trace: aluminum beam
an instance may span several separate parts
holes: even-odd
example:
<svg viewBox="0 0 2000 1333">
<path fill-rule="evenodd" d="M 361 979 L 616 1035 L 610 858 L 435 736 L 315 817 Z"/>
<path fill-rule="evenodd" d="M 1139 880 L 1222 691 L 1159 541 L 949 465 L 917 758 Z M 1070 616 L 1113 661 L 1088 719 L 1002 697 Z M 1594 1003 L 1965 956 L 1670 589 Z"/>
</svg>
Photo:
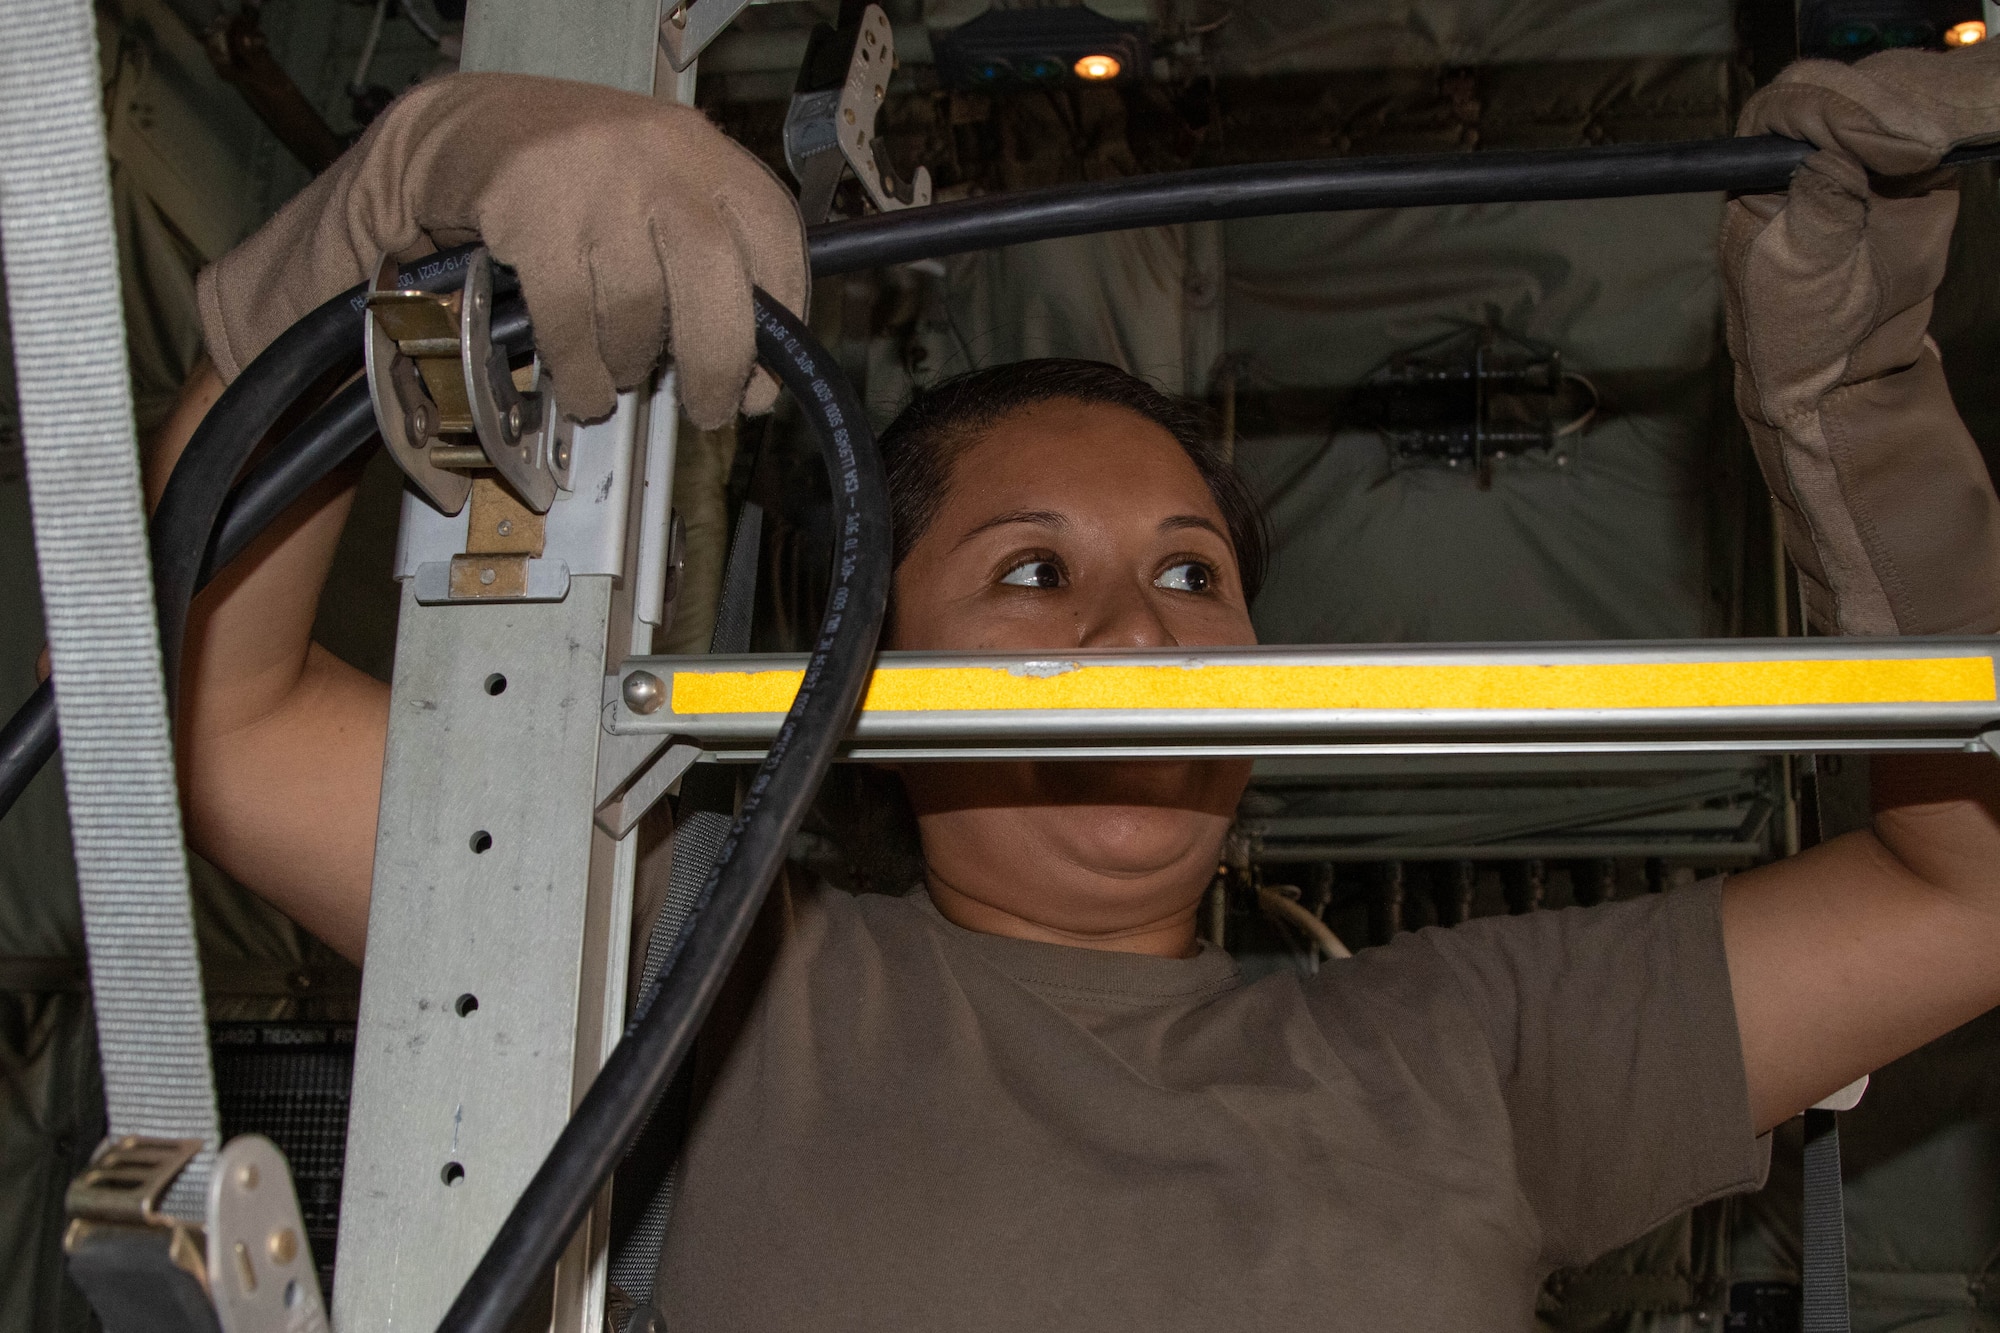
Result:
<svg viewBox="0 0 2000 1333">
<path fill-rule="evenodd" d="M 857 760 L 1528 753 L 1794 752 L 1979 748 L 2000 723 L 1994 640 L 1969 638 L 1680 641 L 1451 647 L 1237 648 L 1175 654 L 1115 652 L 1039 656 L 884 653 L 843 757 Z M 614 735 L 666 734 L 728 762 L 759 758 L 796 689 L 803 657 L 632 658 L 607 684 L 604 723 Z M 657 678 L 658 689 L 631 679 L 642 672 Z"/>
<path fill-rule="evenodd" d="M 471 0 L 466 16 L 460 69 L 528 73 L 596 83 L 651 96 L 655 87 L 655 53 L 660 15 L 659 0 Z"/>
<path fill-rule="evenodd" d="M 405 582 L 370 913 L 340 1235 L 335 1324 L 347 1333 L 434 1327 L 572 1110 L 579 1022 L 594 1005 L 582 986 L 593 847 L 589 796 L 599 729 L 573 717 L 578 692 L 594 693 L 611 591 L 608 577 L 575 578 L 564 602 L 423 607 Z"/>
<path fill-rule="evenodd" d="M 626 485 L 563 493 L 549 518 L 551 553 L 567 557 L 571 578 L 560 602 L 421 606 L 407 578 L 399 626 L 342 1212 L 335 1322 L 342 1333 L 434 1328 L 571 1112 L 622 1025 L 635 847 L 596 832 L 591 815 L 600 730 L 591 711 L 606 665 L 651 640 L 623 577 L 640 539 L 627 521 L 640 493 L 632 453 L 649 405 L 625 394 L 615 417 L 593 432 L 610 445 L 609 477 Z M 472 0 L 461 68 L 526 72 L 652 93 L 659 0 Z M 537 1327 L 591 1333 L 603 1326 L 605 1211 L 600 1205 L 560 1263 Z M 423 547 L 438 523 L 414 523 L 404 534 L 404 554 Z M 667 497 L 653 494 L 648 512 L 664 514 Z M 671 392 L 651 406 L 671 414 Z"/>
</svg>

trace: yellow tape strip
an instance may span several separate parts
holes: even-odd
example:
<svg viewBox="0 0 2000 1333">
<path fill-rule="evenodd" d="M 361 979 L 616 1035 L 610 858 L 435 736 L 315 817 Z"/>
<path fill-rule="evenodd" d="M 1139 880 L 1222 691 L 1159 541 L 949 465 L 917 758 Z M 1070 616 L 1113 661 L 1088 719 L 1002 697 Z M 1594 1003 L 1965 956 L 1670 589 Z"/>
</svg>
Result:
<svg viewBox="0 0 2000 1333">
<path fill-rule="evenodd" d="M 1972 657 L 1529 665 L 1214 665 L 1201 667 L 1085 665 L 1050 676 L 1018 675 L 1000 667 L 890 667 L 875 671 L 864 707 L 875 712 L 1079 709 L 1522 710 L 1637 709 L 1996 701 L 1996 683 L 1990 657 Z M 681 669 L 672 675 L 671 708 L 676 715 L 782 713 L 788 709 L 802 677 L 801 671 L 708 671 Z"/>
</svg>

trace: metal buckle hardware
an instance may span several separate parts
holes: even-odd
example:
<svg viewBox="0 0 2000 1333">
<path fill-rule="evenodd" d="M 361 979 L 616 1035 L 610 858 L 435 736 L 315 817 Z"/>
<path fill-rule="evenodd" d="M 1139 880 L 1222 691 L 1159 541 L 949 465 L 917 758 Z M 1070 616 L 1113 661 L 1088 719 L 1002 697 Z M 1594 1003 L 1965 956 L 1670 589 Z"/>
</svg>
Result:
<svg viewBox="0 0 2000 1333">
<path fill-rule="evenodd" d="M 262 1135 L 243 1135 L 231 1140 L 219 1153 L 210 1179 L 206 1255 L 211 1280 L 210 1291 L 224 1333 L 328 1333 L 326 1309 L 288 1166 L 278 1147 Z"/>
<path fill-rule="evenodd" d="M 472 489 L 471 472 L 494 470 L 535 513 L 546 513 L 558 488 L 567 486 L 570 457 L 568 431 L 546 402 L 538 362 L 517 375 L 508 368 L 505 350 L 492 342 L 492 260 L 483 247 L 471 255 L 460 291 L 442 294 L 395 288 L 396 263 L 385 256 L 368 293 L 365 345 L 368 380 L 377 423 L 393 457 L 419 491 L 446 514 L 459 513 Z"/>
<path fill-rule="evenodd" d="M 65 1254 L 74 1255 L 98 1232 L 110 1228 L 165 1231 L 169 1260 L 208 1291 L 202 1228 L 162 1212 L 160 1205 L 173 1182 L 202 1149 L 200 1139 L 169 1139 L 126 1136 L 105 1143 L 66 1191 L 65 1204 L 69 1220 L 63 1241 Z"/>
<path fill-rule="evenodd" d="M 158 1208 L 169 1187 L 202 1147 L 199 1139 L 166 1139 L 126 1136 L 104 1144 L 83 1172 L 70 1184 L 66 1196 L 66 1211 L 74 1219 L 121 1225 L 170 1227 L 182 1224 Z"/>
<path fill-rule="evenodd" d="M 825 220 L 844 169 L 852 168 L 875 207 L 882 213 L 930 204 L 933 188 L 927 167 L 918 167 L 905 193 L 875 132 L 875 122 L 897 64 L 892 24 L 880 5 L 868 4 L 854 35 L 844 79 L 838 87 L 809 90 L 817 60 L 809 47 L 802 90 L 793 95 L 784 128 L 783 142 L 787 165 L 798 180 L 801 211 L 809 225 Z M 836 30 L 824 27 L 814 34 L 814 43 L 836 40 Z"/>
</svg>

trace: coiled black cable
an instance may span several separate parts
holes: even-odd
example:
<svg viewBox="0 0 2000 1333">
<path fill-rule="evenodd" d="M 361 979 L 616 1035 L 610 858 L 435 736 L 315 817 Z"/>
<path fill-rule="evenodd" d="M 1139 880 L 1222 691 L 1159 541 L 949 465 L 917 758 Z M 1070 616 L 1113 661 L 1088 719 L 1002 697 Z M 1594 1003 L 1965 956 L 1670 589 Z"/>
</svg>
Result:
<svg viewBox="0 0 2000 1333">
<path fill-rule="evenodd" d="M 884 618 L 892 570 L 887 488 L 865 413 L 836 363 L 789 312 L 758 291 L 755 314 L 760 361 L 792 391 L 821 446 L 835 489 L 839 540 L 825 620 L 797 698 L 760 768 L 675 951 L 637 1007 L 631 1024 L 447 1316 L 445 1328 L 502 1330 L 563 1247 L 637 1134 L 693 1043 L 858 705 Z M 192 592 L 205 584 L 305 492 L 374 441 L 375 423 L 366 384 L 356 381 L 334 395 L 207 512 L 219 512 L 211 542 L 194 537 L 205 505 L 190 500 L 155 522 L 154 545 L 173 542 L 177 568 L 193 570 L 188 597 L 162 608 L 162 625 L 183 629 Z M 204 462 L 262 435 L 272 394 L 206 434 Z M 516 307 L 495 312 L 495 338 L 512 345 L 526 329 L 525 315 Z M 315 349 L 302 337 L 278 348 L 280 357 L 303 358 Z M 8 732 L 19 729 L 33 742 L 36 709 L 17 714 Z M 53 749 L 53 695 L 44 687 L 39 696 Z M 223 470 L 212 464 L 201 469 L 201 486 L 212 488 Z M 320 377 L 304 376 L 300 390 Z"/>
<path fill-rule="evenodd" d="M 817 438 L 832 482 L 837 544 L 825 618 L 794 702 L 749 786 L 738 816 L 674 949 L 650 991 L 640 998 L 631 1023 L 439 1326 L 441 1333 L 502 1333 L 562 1250 L 646 1121 L 693 1043 L 859 703 L 885 614 L 892 568 L 887 484 L 864 411 L 846 377 L 795 316 L 758 291 L 755 306 L 759 360 L 790 390 Z"/>
<path fill-rule="evenodd" d="M 796 319 L 759 292 L 756 316 L 760 360 L 792 390 L 820 439 L 840 509 L 840 545 L 823 629 L 799 690 L 668 965 L 440 1326 L 451 1333 L 501 1333 L 568 1241 L 688 1052 L 859 702 L 884 616 L 891 570 L 887 490 L 865 417 L 844 377 Z M 831 273 L 1038 239 L 1165 223 L 1323 210 L 1701 191 L 1781 189 L 1810 147 L 1770 138 L 1573 151 L 1368 160 L 1218 169 L 1042 191 L 814 228 L 814 272 Z M 274 423 L 312 386 L 358 369 L 363 307 L 358 288 L 329 300 L 284 333 L 221 397 L 193 436 L 155 515 L 152 541 L 163 653 L 171 701 L 192 595 L 301 494 L 368 443 L 374 428 L 364 385 L 338 392 L 234 491 L 229 486 Z M 0 815 L 56 748 L 53 695 L 46 683 L 0 731 Z M 430 258 L 401 281 L 434 289 L 453 285 L 464 250 Z M 1956 152 L 1948 162 L 1992 156 L 1988 149 Z"/>
<path fill-rule="evenodd" d="M 376 426 L 366 383 L 357 381 L 334 395 L 257 465 L 239 486 L 226 493 L 211 541 L 194 536 L 201 515 L 184 507 L 172 523 L 155 523 L 150 533 L 156 561 L 163 547 L 174 547 L 179 567 L 195 571 L 192 591 L 198 592 L 308 490 L 375 442 Z M 45 680 L 0 731 L 0 814 L 4 814 L 56 750 L 58 737 L 52 684 Z M 183 598 L 159 610 L 163 634 L 169 626 L 184 634 L 189 602 Z"/>
<path fill-rule="evenodd" d="M 998 246 L 1151 225 L 1312 211 L 1611 197 L 1702 191 L 1772 192 L 1782 190 L 1813 146 L 1777 136 L 1569 149 L 1352 158 L 1201 169 L 1007 194 L 821 225 L 809 231 L 813 272 L 821 276 Z M 332 365 L 358 365 L 362 287 L 335 297 L 289 330 L 270 350 L 240 376 L 211 411 L 176 471 L 153 524 L 157 533 L 186 504 L 188 530 L 212 527 L 215 510 L 252 447 L 300 394 Z M 0 730 L 0 817 L 55 751 L 57 739 L 52 690 L 45 683 Z M 174 613 L 194 591 L 193 569 L 167 554 L 156 536 L 154 560 L 170 695 L 177 672 L 182 627 Z M 411 285 L 450 286 L 471 247 L 430 256 L 402 276 Z M 2000 144 L 1956 149 L 1943 160 L 1950 166 L 2000 157 Z M 238 451 L 203 448 L 213 436 L 243 443 Z M 188 550 L 176 526 L 173 552 Z"/>
<path fill-rule="evenodd" d="M 225 390 L 193 433 L 163 492 L 151 522 L 151 544 L 162 656 L 170 713 L 175 699 L 188 607 L 196 591 L 221 509 L 254 450 L 280 418 L 315 384 L 344 380 L 362 367 L 365 289 L 356 287 L 325 302 L 280 334 Z M 398 285 L 422 290 L 446 290 L 461 285 L 464 266 L 474 247 L 468 246 L 430 256 L 400 271 Z"/>
<path fill-rule="evenodd" d="M 260 442 L 305 393 L 318 384 L 347 377 L 360 369 L 365 287 L 357 286 L 323 303 L 284 332 L 227 387 L 189 439 L 150 521 L 149 536 L 166 690 L 170 708 L 176 698 L 181 651 L 192 596 L 286 508 L 373 436 L 366 386 L 344 391 L 273 450 L 239 489 L 231 487 Z M 52 683 L 45 680 L 0 730 L 0 818 L 55 753 L 59 741 Z M 472 245 L 428 255 L 398 272 L 400 286 L 437 291 L 458 286 Z M 526 313 L 513 301 L 495 310 L 495 340 L 512 343 L 527 333 Z M 358 430 L 356 414 L 367 417 L 366 431 L 352 438 L 335 432 L 335 423 L 324 415 L 342 402 L 343 423 Z M 496 295 L 509 295 L 515 290 L 510 280 L 496 283 Z M 220 533 L 225 526 L 235 534 L 225 543 Z"/>
</svg>

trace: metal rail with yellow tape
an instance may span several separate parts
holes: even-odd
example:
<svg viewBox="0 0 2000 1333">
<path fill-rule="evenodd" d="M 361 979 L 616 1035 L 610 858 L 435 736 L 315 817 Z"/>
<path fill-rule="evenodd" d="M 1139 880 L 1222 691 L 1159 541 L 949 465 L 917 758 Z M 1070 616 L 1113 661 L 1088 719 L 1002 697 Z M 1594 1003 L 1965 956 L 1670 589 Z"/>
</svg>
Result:
<svg viewBox="0 0 2000 1333">
<path fill-rule="evenodd" d="M 1835 638 L 1460 646 L 1253 647 L 1167 652 L 1105 651 L 1021 654 L 882 653 L 843 757 L 855 760 L 1275 756 L 1279 755 L 1722 751 L 1975 750 L 2000 737 L 2000 698 L 1995 672 L 2000 640 Z M 802 676 L 803 656 L 633 657 L 606 683 L 605 727 L 617 736 L 664 737 L 723 761 L 754 760 L 777 729 Z"/>
</svg>

